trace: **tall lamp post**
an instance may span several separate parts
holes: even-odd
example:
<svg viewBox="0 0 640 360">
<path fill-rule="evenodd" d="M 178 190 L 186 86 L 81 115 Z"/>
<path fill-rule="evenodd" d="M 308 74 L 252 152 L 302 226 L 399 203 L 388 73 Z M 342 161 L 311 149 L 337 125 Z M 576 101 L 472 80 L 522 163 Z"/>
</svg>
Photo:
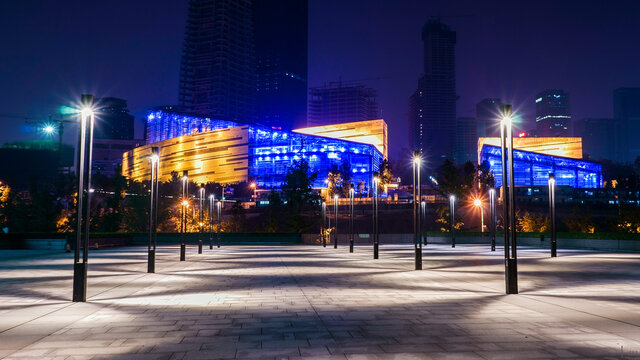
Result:
<svg viewBox="0 0 640 360">
<path fill-rule="evenodd" d="M 422 270 L 422 244 L 420 232 L 421 228 L 421 209 L 419 205 L 421 198 L 421 184 L 420 177 L 421 169 L 420 169 L 422 160 L 420 150 L 415 150 L 413 160 L 413 199 L 414 221 L 414 239 L 415 261 L 415 270 Z"/>
<path fill-rule="evenodd" d="M 380 180 L 377 173 L 374 173 L 373 184 L 374 184 L 373 195 L 373 248 L 374 246 L 373 253 L 373 259 L 379 259 L 379 237 L 378 235 L 379 231 L 378 208 L 378 189 Z"/>
<path fill-rule="evenodd" d="M 87 274 L 88 250 L 90 215 L 90 198 L 93 131 L 95 115 L 92 109 L 94 99 L 93 95 L 82 94 L 81 98 L 82 106 L 80 117 L 81 128 L 79 134 L 78 171 L 77 220 L 76 243 L 74 255 L 74 267 L 73 290 L 72 302 L 86 302 Z M 82 256 L 82 261 L 80 261 L 80 247 L 83 251 Z"/>
<path fill-rule="evenodd" d="M 326 202 L 322 200 L 322 217 L 321 234 L 323 245 L 326 249 Z"/>
<path fill-rule="evenodd" d="M 334 196 L 334 202 L 335 218 L 335 222 L 334 241 L 334 249 L 337 249 L 338 245 L 338 201 L 339 197 L 336 193 Z"/>
<path fill-rule="evenodd" d="M 182 201 L 181 206 L 182 204 L 181 210 L 182 208 L 181 215 L 181 234 L 180 257 L 180 261 L 185 261 L 185 253 L 186 247 L 185 243 L 186 221 L 186 211 L 188 203 L 187 197 L 188 195 L 188 171 L 184 169 L 182 180 Z"/>
<path fill-rule="evenodd" d="M 549 200 L 550 222 L 550 243 L 551 257 L 557 257 L 557 249 L 556 226 L 556 208 L 555 191 L 555 187 L 556 183 L 554 174 L 552 172 L 549 176 L 548 184 L 549 188 Z"/>
<path fill-rule="evenodd" d="M 199 221 L 198 226 L 199 224 L 198 245 L 198 254 L 202 254 L 202 250 L 203 244 L 202 236 L 204 223 L 204 215 L 205 195 L 205 191 L 204 184 L 201 184 L 200 187 L 199 191 L 200 195 L 199 200 Z"/>
<path fill-rule="evenodd" d="M 455 248 L 456 243 L 455 242 L 455 195 L 450 195 L 449 199 L 450 205 L 450 214 L 451 222 L 450 220 L 451 226 L 451 242 L 452 248 Z"/>
<path fill-rule="evenodd" d="M 213 249 L 213 238 L 214 218 L 214 209 L 215 197 L 212 193 L 209 196 L 209 220 L 210 240 L 210 249 Z"/>
<path fill-rule="evenodd" d="M 349 232 L 350 230 L 349 239 L 350 243 L 349 252 L 352 253 L 354 252 L 354 198 L 355 190 L 353 185 L 352 183 L 349 192 L 350 213 L 349 220 Z"/>
<path fill-rule="evenodd" d="M 159 147 L 152 147 L 150 161 L 151 159 L 150 198 L 149 223 L 149 233 L 148 256 L 148 273 L 155 273 L 155 257 L 157 233 L 158 190 L 159 166 Z"/>
<path fill-rule="evenodd" d="M 495 193 L 495 189 L 491 188 L 493 189 L 489 189 L 489 202 L 490 220 L 489 224 L 491 251 L 495 251 L 496 239 L 495 240 L 496 234 L 496 210 Z"/>
<path fill-rule="evenodd" d="M 517 273 L 517 260 L 515 223 L 514 174 L 513 141 L 512 126 L 512 109 L 511 105 L 502 105 L 501 108 L 503 117 L 500 124 L 501 142 L 502 178 L 503 190 L 502 188 L 504 215 L 505 267 L 505 282 L 507 294 L 518 294 Z M 506 151 L 507 146 L 509 150 L 508 157 Z"/>
<path fill-rule="evenodd" d="M 483 242 L 484 232 L 484 221 L 483 208 L 483 204 L 481 200 L 479 199 L 475 199 L 473 205 L 480 209 L 481 215 L 481 242 Z"/>
</svg>

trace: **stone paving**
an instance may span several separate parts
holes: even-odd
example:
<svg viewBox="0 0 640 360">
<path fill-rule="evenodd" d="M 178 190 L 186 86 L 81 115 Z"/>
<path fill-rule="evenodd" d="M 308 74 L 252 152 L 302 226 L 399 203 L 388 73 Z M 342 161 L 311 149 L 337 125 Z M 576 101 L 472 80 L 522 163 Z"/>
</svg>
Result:
<svg viewBox="0 0 640 360">
<path fill-rule="evenodd" d="M 198 359 L 233 358 L 424 359 L 640 359 L 640 254 L 561 251 L 558 258 L 549 258 L 547 250 L 521 249 L 519 253 L 520 295 L 504 295 L 504 269 L 501 249 L 491 253 L 485 246 L 458 245 L 455 249 L 442 245 L 429 245 L 424 251 L 424 271 L 414 271 L 412 246 L 381 246 L 381 259 L 372 261 L 372 248 L 358 245 L 352 255 L 344 245 L 338 249 L 310 246 L 237 246 L 212 249 L 199 256 L 193 246 L 188 249 L 187 262 L 178 262 L 178 247 L 160 247 L 155 274 L 146 274 L 146 247 L 91 251 L 87 303 L 71 303 L 72 261 L 69 253 L 0 261 L 0 358 L 12 359 Z"/>
</svg>

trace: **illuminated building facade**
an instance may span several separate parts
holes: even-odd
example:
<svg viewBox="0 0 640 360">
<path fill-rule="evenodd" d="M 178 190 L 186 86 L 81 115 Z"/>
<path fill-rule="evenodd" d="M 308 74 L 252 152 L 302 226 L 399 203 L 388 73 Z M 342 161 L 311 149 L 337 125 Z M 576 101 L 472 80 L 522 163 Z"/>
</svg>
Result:
<svg viewBox="0 0 640 360">
<path fill-rule="evenodd" d="M 537 95 L 535 99 L 536 113 L 536 132 L 537 136 L 547 137 L 556 136 L 567 136 L 571 135 L 571 125 L 570 102 L 569 94 L 562 90 L 548 89 Z"/>
<path fill-rule="evenodd" d="M 335 124 L 320 126 L 309 127 L 293 130 L 297 133 L 324 137 L 345 140 L 374 145 L 382 154 L 385 159 L 388 155 L 388 131 L 386 122 L 382 119 L 362 121 Z"/>
<path fill-rule="evenodd" d="M 367 188 L 371 185 L 373 172 L 378 170 L 383 158 L 382 153 L 373 145 L 337 139 L 270 129 L 252 125 L 246 125 L 228 121 L 216 120 L 160 111 L 153 111 L 148 116 L 148 144 L 123 154 L 123 175 L 137 181 L 146 181 L 150 175 L 150 156 L 152 147 L 160 147 L 160 179 L 164 181 L 169 180 L 172 172 L 188 171 L 190 179 L 197 183 L 215 182 L 225 184 L 253 180 L 261 188 L 279 188 L 284 182 L 287 169 L 295 162 L 303 159 L 307 160 L 312 171 L 319 173 L 313 187 L 322 187 L 331 167 L 340 165 L 345 161 L 350 164 L 354 185 L 363 182 Z"/>
<path fill-rule="evenodd" d="M 570 186 L 576 188 L 599 188 L 603 187 L 602 165 L 595 162 L 582 160 L 582 151 L 581 138 L 514 138 L 514 180 L 516 186 L 547 186 L 549 174 L 554 173 L 558 186 Z M 478 159 L 479 163 L 487 162 L 495 178 L 496 187 L 502 187 L 502 168 L 500 142 L 500 138 L 480 138 L 478 142 Z"/>
</svg>

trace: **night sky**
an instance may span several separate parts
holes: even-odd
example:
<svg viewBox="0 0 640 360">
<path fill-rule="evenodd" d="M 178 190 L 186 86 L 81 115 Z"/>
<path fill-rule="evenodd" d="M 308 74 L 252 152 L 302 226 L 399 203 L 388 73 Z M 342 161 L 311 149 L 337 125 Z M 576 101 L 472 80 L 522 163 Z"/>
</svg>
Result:
<svg viewBox="0 0 640 360">
<path fill-rule="evenodd" d="M 545 88 L 559 88 L 570 92 L 573 118 L 612 116 L 612 89 L 619 87 L 640 87 L 640 1 L 535 1 L 523 6 L 521 1 L 331 0 L 310 0 L 309 27 L 309 86 L 318 86 L 330 81 L 368 79 L 367 84 L 378 89 L 383 116 L 389 124 L 391 156 L 397 156 L 407 140 L 407 98 L 416 88 L 422 69 L 421 27 L 431 16 L 439 16 L 457 32 L 457 70 L 458 116 L 475 116 L 475 104 L 484 97 L 499 97 L 512 104 L 532 123 L 534 95 Z M 141 119 L 147 106 L 176 104 L 180 55 L 188 0 L 122 0 L 100 1 L 73 0 L 57 1 L 21 0 L 1 2 L 0 7 L 0 113 L 44 118 L 59 106 L 67 104 L 84 92 L 127 99 L 132 112 Z M 21 119 L 0 118 L 0 142 L 40 138 L 38 134 L 20 133 Z M 139 123 L 138 136 L 143 134 Z"/>
</svg>

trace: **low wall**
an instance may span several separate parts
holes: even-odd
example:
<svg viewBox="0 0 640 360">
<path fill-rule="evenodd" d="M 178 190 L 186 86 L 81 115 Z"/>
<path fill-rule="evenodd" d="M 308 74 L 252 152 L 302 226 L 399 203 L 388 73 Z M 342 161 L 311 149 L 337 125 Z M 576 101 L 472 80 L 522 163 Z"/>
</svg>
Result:
<svg viewBox="0 0 640 360">
<path fill-rule="evenodd" d="M 26 248 L 32 250 L 59 250 L 64 251 L 67 243 L 66 239 L 25 239 L 24 243 Z"/>
<path fill-rule="evenodd" d="M 640 240 L 619 240 L 597 239 L 563 238 L 558 238 L 557 243 L 557 249 L 579 249 L 596 250 L 619 251 L 629 251 L 640 252 Z M 413 234 L 379 234 L 379 240 L 381 245 L 390 244 L 413 244 Z M 517 237 L 517 245 L 544 248 L 550 248 L 550 242 L 547 236 L 542 242 L 540 237 Z M 488 235 L 483 237 L 463 235 L 464 236 L 456 236 L 456 244 L 490 244 L 490 239 Z M 444 235 L 428 236 L 427 243 L 438 244 L 451 244 L 451 238 L 449 234 Z M 302 242 L 306 244 L 322 244 L 322 237 L 318 234 L 302 234 Z M 356 234 L 354 241 L 355 244 L 372 244 L 372 239 L 371 234 Z M 338 234 L 338 243 L 343 245 L 349 242 L 349 234 Z M 496 245 L 499 246 L 504 243 L 503 236 L 496 236 Z M 333 243 L 333 237 L 327 238 L 327 243 Z"/>
</svg>

